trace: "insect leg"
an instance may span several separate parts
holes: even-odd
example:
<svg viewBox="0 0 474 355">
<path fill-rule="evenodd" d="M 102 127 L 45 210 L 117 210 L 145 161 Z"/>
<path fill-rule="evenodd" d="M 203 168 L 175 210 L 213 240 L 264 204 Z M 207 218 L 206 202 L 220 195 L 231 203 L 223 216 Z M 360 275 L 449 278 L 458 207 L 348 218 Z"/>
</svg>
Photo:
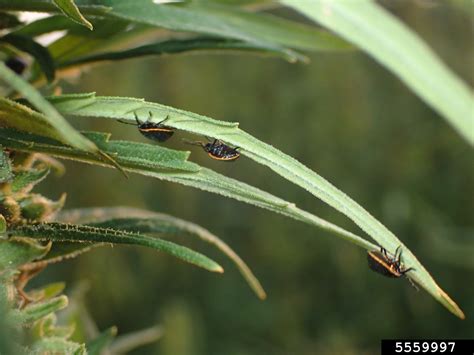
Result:
<svg viewBox="0 0 474 355">
<path fill-rule="evenodd" d="M 158 123 L 158 125 L 162 124 L 164 122 L 169 119 L 169 115 L 168 115 L 164 118 L 166 119 L 164 119 Z M 151 112 L 150 113 L 151 115 Z"/>
<path fill-rule="evenodd" d="M 398 247 L 397 248 L 395 252 L 395 257 L 397 260 L 397 252 L 398 254 L 398 262 L 400 265 L 402 252 L 403 251 L 400 246 Z"/>
<path fill-rule="evenodd" d="M 125 121 L 118 119 L 117 121 L 124 124 L 132 125 L 136 126 L 136 124 L 126 121 Z"/>
<path fill-rule="evenodd" d="M 182 137 L 182 141 L 188 144 L 193 145 L 197 145 L 202 147 L 203 148 L 205 147 L 205 143 L 198 141 L 193 141 L 183 138 Z"/>
<path fill-rule="evenodd" d="M 138 126 L 139 126 L 143 123 L 141 122 L 140 122 L 136 113 L 137 112 L 134 112 L 134 116 Z"/>
</svg>

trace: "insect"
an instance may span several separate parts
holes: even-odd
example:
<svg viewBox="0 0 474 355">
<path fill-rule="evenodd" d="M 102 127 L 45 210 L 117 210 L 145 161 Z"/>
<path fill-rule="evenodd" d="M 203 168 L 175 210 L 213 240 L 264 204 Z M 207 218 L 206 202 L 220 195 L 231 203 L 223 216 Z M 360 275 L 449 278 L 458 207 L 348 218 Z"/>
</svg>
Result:
<svg viewBox="0 0 474 355">
<path fill-rule="evenodd" d="M 205 143 L 197 141 L 194 142 L 185 140 L 186 143 L 201 146 L 208 154 L 212 159 L 224 161 L 228 161 L 228 162 L 237 160 L 240 156 L 240 153 L 238 151 L 239 147 L 233 148 L 227 145 L 218 139 L 214 139 L 212 143 L 211 142 Z"/>
<path fill-rule="evenodd" d="M 174 133 L 174 129 L 171 127 L 165 125 L 162 123 L 169 119 L 169 115 L 163 120 L 157 123 L 151 122 L 152 114 L 153 113 L 149 112 L 149 117 L 147 121 L 143 122 L 140 121 L 134 112 L 136 123 L 137 124 L 123 121 L 119 121 L 122 123 L 136 125 L 140 133 L 148 139 L 155 140 L 160 142 L 164 142 L 168 140 Z"/>
<path fill-rule="evenodd" d="M 383 247 L 378 251 L 369 251 L 367 255 L 368 263 L 369 268 L 387 277 L 398 278 L 404 275 L 408 272 L 415 269 L 411 267 L 405 270 L 401 264 L 401 259 L 402 251 L 400 245 L 396 250 L 394 256 L 390 256 L 387 252 Z"/>
</svg>

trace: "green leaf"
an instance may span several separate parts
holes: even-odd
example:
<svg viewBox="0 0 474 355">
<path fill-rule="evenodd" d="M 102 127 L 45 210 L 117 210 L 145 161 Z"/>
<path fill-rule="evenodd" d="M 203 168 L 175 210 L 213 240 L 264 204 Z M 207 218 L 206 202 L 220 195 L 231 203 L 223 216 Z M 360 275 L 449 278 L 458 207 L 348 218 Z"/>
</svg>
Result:
<svg viewBox="0 0 474 355">
<path fill-rule="evenodd" d="M 159 326 L 154 326 L 152 327 L 133 332 L 122 335 L 116 338 L 110 347 L 110 352 L 113 354 L 126 354 L 139 347 L 157 342 L 163 335 L 164 333 L 163 327 Z"/>
<path fill-rule="evenodd" d="M 50 314 L 58 311 L 64 308 L 68 305 L 68 298 L 63 295 L 48 300 L 31 304 L 22 309 L 19 313 L 20 319 L 23 324 L 30 324 Z"/>
<path fill-rule="evenodd" d="M 176 170 L 188 172 L 194 172 L 199 171 L 200 167 L 193 163 L 185 161 L 189 157 L 189 152 L 178 151 L 155 145 L 124 141 L 109 141 L 109 134 L 94 132 L 88 132 L 83 135 L 106 153 L 117 158 L 119 163 L 131 171 L 135 169 L 149 169 L 154 170 L 158 169 L 171 170 Z M 41 152 L 65 158 L 70 158 L 89 163 L 93 162 L 101 164 L 107 164 L 96 156 L 83 151 L 66 146 L 57 141 L 42 137 L 12 130 L 0 128 L 0 133 L 1 141 L 7 142 L 10 149 Z"/>
<path fill-rule="evenodd" d="M 0 38 L 0 42 L 6 43 L 18 49 L 31 55 L 38 63 L 41 69 L 44 73 L 49 83 L 50 82 L 54 81 L 55 75 L 55 65 L 53 60 L 47 48 L 44 47 L 29 37 L 21 35 L 15 34 L 9 34 Z"/>
<path fill-rule="evenodd" d="M 86 347 L 89 355 L 101 355 L 107 348 L 110 343 L 115 337 L 117 333 L 117 328 L 114 326 L 107 329 L 94 339 L 86 343 Z"/>
<path fill-rule="evenodd" d="M 56 63 L 56 67 L 60 67 L 62 62 L 99 51 L 103 52 L 110 49 L 114 46 L 118 46 L 123 47 L 123 43 L 129 44 L 132 37 L 136 43 L 140 40 L 139 36 L 150 26 L 140 25 L 132 25 L 124 20 L 95 18 L 94 23 L 94 31 L 92 32 L 63 16 L 57 15 L 37 20 L 12 32 L 12 33 L 27 36 L 36 36 L 55 31 L 65 30 L 67 33 L 49 45 L 48 48 Z"/>
<path fill-rule="evenodd" d="M 258 280 L 247 265 L 231 247 L 215 235 L 198 225 L 169 215 L 134 208 L 120 207 L 100 208 L 94 208 L 76 209 L 64 211 L 58 214 L 57 220 L 61 222 L 86 224 L 101 227 L 118 229 L 147 234 L 151 234 L 164 233 L 172 235 L 187 235 L 197 237 L 213 245 L 231 259 L 235 264 L 249 285 L 260 299 L 266 299 L 266 293 Z"/>
<path fill-rule="evenodd" d="M 108 155 L 98 149 L 96 145 L 76 131 L 57 111 L 49 102 L 44 99 L 37 90 L 5 66 L 3 62 L 0 62 L 0 75 L 5 75 L 4 80 L 21 93 L 34 105 L 44 113 L 42 114 L 32 110 L 26 106 L 7 99 L 0 97 L 0 122 L 5 126 L 28 132 L 33 131 L 37 134 L 56 139 L 71 146 L 94 154 L 111 163 L 120 171 L 123 172 L 120 166 Z"/>
<path fill-rule="evenodd" d="M 53 243 L 49 252 L 43 257 L 38 261 L 37 265 L 51 264 L 61 262 L 61 261 L 74 258 L 84 253 L 89 251 L 93 248 L 109 244 L 91 243 L 83 242 L 79 243 L 75 242 L 61 242 L 57 243 Z M 36 263 L 29 263 L 34 267 Z"/>
<path fill-rule="evenodd" d="M 260 54 L 275 55 L 280 56 L 289 61 L 294 62 L 298 60 L 307 61 L 306 57 L 300 55 L 294 52 L 264 47 L 260 45 L 242 41 L 217 38 L 200 37 L 191 39 L 162 41 L 155 43 L 120 51 L 102 53 L 78 58 L 74 58 L 69 61 L 63 62 L 60 67 L 64 67 L 101 61 L 113 61 L 134 58 L 151 55 L 163 55 L 194 52 L 215 52 L 221 54 L 231 52 L 244 52 Z"/>
<path fill-rule="evenodd" d="M 293 0 L 281 0 L 281 2 L 297 10 L 360 47 L 393 72 L 429 105 L 446 118 L 456 131 L 472 145 L 474 145 L 474 117 L 473 113 L 474 99 L 471 89 L 450 70 L 420 38 L 400 21 L 371 0 L 346 1 L 320 0 L 297 1 Z"/>
<path fill-rule="evenodd" d="M 85 345 L 66 340 L 60 337 L 47 337 L 49 338 L 44 338 L 34 343 L 32 347 L 28 350 L 30 354 L 61 354 L 82 355 L 86 355 L 87 353 Z"/>
<path fill-rule="evenodd" d="M 20 266 L 42 257 L 47 254 L 51 246 L 51 242 L 44 246 L 36 241 L 26 238 L 12 238 L 10 239 L 0 239 L 0 273 L 6 270 L 13 270 Z"/>
<path fill-rule="evenodd" d="M 60 38 L 48 47 L 58 66 L 61 66 L 63 62 L 94 53 L 106 51 L 112 48 L 121 48 L 125 45 L 143 40 L 140 36 L 145 30 L 146 25 L 132 25 L 131 27 L 129 22 L 114 18 L 98 21 L 96 21 L 94 30 L 92 33 L 82 28 L 78 28 L 70 29 L 66 35 Z"/>
<path fill-rule="evenodd" d="M 257 14 L 244 11 L 231 6 L 212 4 L 199 4 L 190 2 L 176 6 L 172 5 L 163 5 L 157 6 L 152 1 L 140 0 L 131 2 L 118 0 L 111 0 L 108 4 L 112 9 L 106 14 L 131 21 L 138 22 L 165 28 L 176 31 L 185 31 L 219 36 L 275 46 L 283 46 L 300 49 L 319 50 L 334 50 L 351 48 L 346 43 L 336 38 L 331 34 L 310 26 L 304 25 L 266 14 Z M 317 40 L 313 40 L 316 36 Z"/>
<path fill-rule="evenodd" d="M 154 103 L 144 102 L 138 103 L 137 99 L 113 97 L 93 97 L 89 95 L 68 95 L 59 97 L 51 98 L 51 102 L 62 112 L 74 115 L 116 118 L 133 122 L 135 113 L 142 120 L 147 119 L 150 111 L 153 116 L 150 122 L 159 122 L 162 117 L 169 117 L 165 125 L 202 136 L 206 136 L 218 139 L 232 146 L 239 147 L 239 152 L 244 155 L 269 168 L 289 181 L 300 186 L 332 207 L 344 214 L 352 220 L 381 246 L 391 252 L 400 246 L 403 251 L 405 268 L 414 267 L 414 271 L 410 272 L 410 277 L 452 312 L 462 318 L 464 314 L 455 303 L 436 283 L 428 272 L 409 249 L 388 229 L 361 206 L 322 177 L 298 161 L 238 128 L 238 123 L 218 121 L 201 115 Z M 189 185 L 202 188 L 203 184 L 208 184 L 207 190 L 227 195 L 221 191 L 232 187 L 225 187 L 226 180 L 220 180 L 214 173 L 203 168 L 199 173 L 189 175 L 187 181 Z M 357 244 L 368 249 L 378 249 L 361 238 L 352 236 L 348 237 L 346 233 L 338 230 L 337 234 L 352 241 Z M 254 201 L 259 194 L 255 193 L 248 201 Z M 325 223 L 330 231 L 332 226 L 320 220 L 321 226 Z M 0 143 L 7 146 L 4 142 Z"/>
<path fill-rule="evenodd" d="M 33 187 L 44 179 L 49 173 L 49 167 L 44 169 L 33 169 L 23 170 L 16 173 L 14 178 L 11 184 L 11 188 L 12 192 L 21 192 L 19 191 L 25 192 L 30 191 Z"/>
<path fill-rule="evenodd" d="M 101 228 L 89 226 L 57 223 L 46 223 L 42 224 L 33 224 L 15 227 L 9 230 L 8 235 L 16 237 L 22 236 L 39 240 L 77 242 L 92 242 L 137 245 L 148 247 L 170 254 L 184 261 L 214 272 L 223 272 L 223 268 L 212 260 L 201 254 L 190 249 L 171 242 L 135 233 L 107 228 Z"/>
<path fill-rule="evenodd" d="M 9 84 L 13 88 L 19 92 L 40 111 L 44 114 L 33 111 L 25 106 L 4 98 L 0 98 L 0 120 L 3 126 L 13 127 L 19 130 L 32 131 L 57 139 L 64 143 L 76 148 L 94 153 L 98 152 L 97 147 L 78 132 L 68 123 L 48 101 L 46 101 L 36 89 L 0 62 L 0 78 Z"/>
<path fill-rule="evenodd" d="M 72 22 L 67 18 L 61 15 L 55 15 L 36 20 L 23 26 L 12 32 L 14 34 L 32 37 L 37 37 L 37 36 L 56 31 L 74 29 L 79 26 L 74 22 Z"/>
<path fill-rule="evenodd" d="M 10 181 L 13 177 L 10 160 L 7 153 L 3 150 L 1 146 L 0 147 L 0 183 L 2 183 Z"/>
<path fill-rule="evenodd" d="M 66 284 L 63 282 L 54 282 L 56 283 L 51 283 L 45 286 L 41 287 L 41 289 L 39 290 L 33 290 L 36 292 L 40 292 L 42 295 L 42 299 L 48 299 L 56 296 L 63 292 L 65 288 Z"/>
<path fill-rule="evenodd" d="M 66 260 L 74 258 L 87 252 L 97 247 L 106 246 L 110 246 L 110 243 L 77 242 L 70 242 L 62 241 L 60 242 L 53 243 L 50 252 L 41 259 L 37 264 L 48 264 L 46 265 L 57 263 Z M 35 263 L 29 263 L 34 267 Z"/>
<path fill-rule="evenodd" d="M 100 5 L 94 0 L 75 1 L 82 13 L 107 17 L 115 17 L 133 22 L 147 24 L 172 30 L 196 33 L 242 40 L 273 47 L 285 47 L 308 50 L 346 50 L 352 47 L 344 41 L 329 33 L 312 26 L 306 25 L 267 14 L 247 12 L 236 7 L 213 3 L 203 3 L 187 2 L 176 5 L 164 4 L 158 5 L 149 0 L 137 0 L 133 1 L 121 0 L 109 0 Z M 13 3 L 9 0 L 0 0 L 0 9 L 21 11 L 31 9 L 32 5 L 28 0 L 17 0 Z M 37 11 L 54 12 L 56 8 L 46 1 L 37 1 L 34 5 Z"/>
<path fill-rule="evenodd" d="M 93 26 L 81 13 L 76 5 L 73 0 L 53 0 L 53 3 L 68 17 L 73 21 L 82 25 L 86 27 L 90 30 L 93 30 Z"/>
<path fill-rule="evenodd" d="M 294 204 L 281 199 L 261 190 L 236 180 L 229 178 L 190 162 L 185 162 L 186 166 L 181 163 L 183 169 L 163 170 L 160 161 L 150 160 L 134 161 L 139 149 L 134 149 L 141 146 L 149 146 L 145 149 L 156 149 L 158 155 L 161 150 L 166 148 L 146 144 L 127 142 L 131 150 L 124 150 L 116 157 L 126 170 L 147 176 L 178 183 L 215 193 L 270 210 L 309 224 L 330 232 L 340 237 L 366 249 L 376 249 L 375 245 L 348 231 L 298 208 Z M 51 154 L 62 158 L 78 160 L 101 165 L 109 166 L 96 157 L 61 145 L 44 144 L 44 138 L 23 133 L 19 134 L 7 129 L 0 129 L 0 144 L 12 149 L 29 152 L 41 152 Z M 234 127 L 232 123 L 220 122 L 223 127 L 229 126 Z M 107 143 L 102 146 L 106 153 L 110 152 Z M 82 104 L 77 106 L 72 102 L 72 107 L 81 108 Z M 189 152 L 174 152 L 188 155 Z M 87 95 L 81 95 L 88 102 Z M 79 96 L 75 95 L 75 99 L 79 100 Z M 152 153 L 150 157 L 156 156 Z"/>
</svg>

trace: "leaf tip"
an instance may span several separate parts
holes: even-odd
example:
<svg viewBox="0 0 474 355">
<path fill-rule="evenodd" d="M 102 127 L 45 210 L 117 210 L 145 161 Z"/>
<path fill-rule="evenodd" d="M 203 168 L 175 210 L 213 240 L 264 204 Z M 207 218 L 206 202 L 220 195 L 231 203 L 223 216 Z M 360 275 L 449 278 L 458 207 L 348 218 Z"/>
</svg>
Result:
<svg viewBox="0 0 474 355">
<path fill-rule="evenodd" d="M 257 293 L 258 298 L 263 301 L 266 300 L 267 296 L 266 292 L 262 289 Z"/>
<path fill-rule="evenodd" d="M 224 271 L 223 267 L 219 265 L 216 263 L 212 268 L 211 266 L 210 271 L 222 274 L 224 273 Z"/>
<path fill-rule="evenodd" d="M 438 290 L 439 296 L 443 304 L 455 315 L 462 320 L 466 318 L 464 313 L 461 309 L 442 289 L 438 287 Z"/>
</svg>

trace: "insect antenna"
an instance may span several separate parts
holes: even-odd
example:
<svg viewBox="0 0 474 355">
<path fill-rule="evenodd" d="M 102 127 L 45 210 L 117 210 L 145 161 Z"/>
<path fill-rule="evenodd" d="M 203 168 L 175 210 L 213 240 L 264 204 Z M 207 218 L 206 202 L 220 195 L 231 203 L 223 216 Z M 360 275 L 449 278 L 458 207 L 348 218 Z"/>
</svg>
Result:
<svg viewBox="0 0 474 355">
<path fill-rule="evenodd" d="M 131 122 L 125 121 L 118 119 L 116 120 L 119 122 L 125 124 L 132 125 L 136 126 L 136 124 Z"/>
<path fill-rule="evenodd" d="M 99 155 L 103 157 L 105 161 L 107 161 L 108 162 L 118 170 L 128 179 L 128 175 L 125 171 L 115 159 L 108 154 L 102 151 L 103 150 L 98 150 Z"/>
<path fill-rule="evenodd" d="M 159 124 L 163 124 L 163 122 L 167 121 L 170 117 L 168 116 L 170 115 L 166 115 L 166 116 L 163 120 L 159 122 Z M 153 112 L 149 111 L 150 116 L 149 119 L 149 121 L 152 117 L 152 113 Z"/>
<path fill-rule="evenodd" d="M 134 116 L 138 126 L 139 126 L 143 123 L 141 122 L 140 122 L 136 113 L 137 112 L 134 112 Z M 150 114 L 151 116 L 151 111 Z"/>
<path fill-rule="evenodd" d="M 130 125 L 139 126 L 143 123 L 141 122 L 140 122 L 136 113 L 134 111 L 134 117 L 136 121 L 136 124 L 131 122 L 120 120 L 122 119 L 117 119 L 117 121 L 121 123 Z"/>
<path fill-rule="evenodd" d="M 183 138 L 182 137 L 182 141 L 187 144 L 191 145 L 195 145 L 203 147 L 205 147 L 205 143 L 204 143 L 200 141 L 193 141 Z"/>
</svg>

